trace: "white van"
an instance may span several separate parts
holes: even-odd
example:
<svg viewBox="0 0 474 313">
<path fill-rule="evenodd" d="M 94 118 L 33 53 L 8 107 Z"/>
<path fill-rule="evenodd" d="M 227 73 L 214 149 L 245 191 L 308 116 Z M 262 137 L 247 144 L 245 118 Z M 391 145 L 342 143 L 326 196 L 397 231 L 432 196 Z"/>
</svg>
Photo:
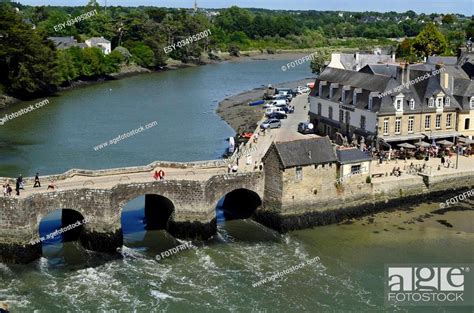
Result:
<svg viewBox="0 0 474 313">
<path fill-rule="evenodd" d="M 265 111 L 265 115 L 267 116 L 271 114 L 272 113 L 276 112 L 286 114 L 286 112 L 282 109 L 278 107 L 274 107 L 270 108 L 267 108 Z"/>
<path fill-rule="evenodd" d="M 275 100 L 269 103 L 272 105 L 277 106 L 283 106 L 287 105 L 287 101 L 285 100 Z"/>
</svg>

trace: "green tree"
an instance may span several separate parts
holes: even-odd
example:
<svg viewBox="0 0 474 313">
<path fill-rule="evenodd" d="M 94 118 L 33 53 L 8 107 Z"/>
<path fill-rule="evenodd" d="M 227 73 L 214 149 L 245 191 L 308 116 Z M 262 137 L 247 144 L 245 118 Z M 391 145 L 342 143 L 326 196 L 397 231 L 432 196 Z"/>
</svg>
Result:
<svg viewBox="0 0 474 313">
<path fill-rule="evenodd" d="M 4 86 L 7 92 L 16 96 L 25 98 L 34 94 L 43 93 L 49 90 L 55 81 L 54 66 L 55 54 L 51 46 L 43 43 L 43 41 L 36 31 L 32 29 L 31 25 L 24 23 L 20 14 L 17 14 L 9 4 L 0 4 L 0 84 Z"/>
<path fill-rule="evenodd" d="M 442 23 L 445 24 L 452 24 L 456 22 L 456 18 L 455 16 L 451 14 L 446 14 L 448 15 L 444 15 L 442 19 Z"/>
<path fill-rule="evenodd" d="M 55 68 L 55 72 L 58 77 L 56 81 L 60 84 L 67 82 L 68 83 L 75 79 L 79 77 L 79 73 L 75 65 L 74 60 L 70 52 L 67 48 L 66 50 L 59 50 L 57 53 L 57 63 Z"/>
<path fill-rule="evenodd" d="M 414 40 L 413 46 L 419 55 L 426 57 L 436 54 L 436 55 L 443 54 L 447 47 L 446 39 L 435 24 L 430 23 L 423 29 Z"/>
<path fill-rule="evenodd" d="M 152 67 L 156 65 L 155 60 L 154 54 L 152 49 L 143 43 L 139 42 L 134 42 L 136 43 L 127 43 L 129 46 L 129 50 L 133 56 L 133 60 L 139 65 L 145 67 Z"/>
<path fill-rule="evenodd" d="M 313 56 L 311 61 L 310 66 L 312 73 L 316 73 L 319 74 L 323 71 L 326 66 L 326 62 L 328 62 L 330 58 L 330 54 L 328 50 L 324 49 L 316 52 L 311 56 Z"/>
</svg>

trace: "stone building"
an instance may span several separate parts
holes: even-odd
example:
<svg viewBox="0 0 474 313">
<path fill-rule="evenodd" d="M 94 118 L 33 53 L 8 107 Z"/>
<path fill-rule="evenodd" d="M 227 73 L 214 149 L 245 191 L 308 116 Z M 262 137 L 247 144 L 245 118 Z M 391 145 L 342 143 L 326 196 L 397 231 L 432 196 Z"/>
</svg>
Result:
<svg viewBox="0 0 474 313">
<path fill-rule="evenodd" d="M 310 119 L 318 133 L 336 139 L 337 132 L 349 138 L 355 137 L 363 137 L 370 142 L 379 137 L 388 143 L 415 142 L 424 139 L 428 141 L 446 139 L 453 141 L 460 136 L 472 137 L 474 133 L 474 83 L 470 78 L 471 60 L 469 52 L 465 52 L 456 65 L 452 65 L 452 60 L 447 60 L 448 65 L 427 63 L 405 66 L 383 65 L 367 65 L 358 72 L 327 67 L 316 80 L 315 86 L 310 94 Z M 429 62 L 443 61 L 445 59 L 433 58 Z"/>
<path fill-rule="evenodd" d="M 352 148 L 341 148 L 336 150 L 337 157 L 338 161 L 338 173 L 339 177 L 338 182 L 342 183 L 350 179 L 351 180 L 358 178 L 365 180 L 366 177 L 371 175 L 371 166 L 372 158 L 366 153 L 356 148 L 350 147 Z"/>
<path fill-rule="evenodd" d="M 337 178 L 337 160 L 335 152 L 328 137 L 323 137 L 291 141 L 273 143 L 263 158 L 265 175 L 264 206 L 267 210 L 270 210 L 284 214 L 291 212 L 308 210 L 312 207 L 317 199 L 331 198 L 335 190 L 334 184 Z"/>
</svg>

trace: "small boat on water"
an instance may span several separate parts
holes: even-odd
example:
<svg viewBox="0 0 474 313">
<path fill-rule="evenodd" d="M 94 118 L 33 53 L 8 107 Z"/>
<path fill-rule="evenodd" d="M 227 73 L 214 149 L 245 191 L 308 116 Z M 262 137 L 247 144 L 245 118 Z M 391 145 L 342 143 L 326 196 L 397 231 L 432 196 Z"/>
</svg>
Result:
<svg viewBox="0 0 474 313">
<path fill-rule="evenodd" d="M 251 102 L 250 101 L 249 106 L 254 106 L 263 104 L 266 102 L 263 100 L 257 100 L 259 101 Z"/>
</svg>

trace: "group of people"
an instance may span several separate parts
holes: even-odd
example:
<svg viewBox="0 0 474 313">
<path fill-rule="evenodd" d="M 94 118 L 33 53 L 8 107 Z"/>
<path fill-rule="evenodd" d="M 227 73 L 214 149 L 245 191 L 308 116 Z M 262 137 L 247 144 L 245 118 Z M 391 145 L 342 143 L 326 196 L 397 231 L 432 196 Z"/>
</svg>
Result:
<svg viewBox="0 0 474 313">
<path fill-rule="evenodd" d="M 25 181 L 22 176 L 21 173 L 17 179 L 16 178 L 15 188 L 15 192 L 17 196 L 20 196 L 20 190 L 24 190 L 25 185 Z M 7 181 L 3 186 L 4 197 L 5 196 L 11 196 L 11 194 L 13 190 L 9 183 Z M 34 180 L 34 183 L 33 188 L 37 188 L 41 187 L 41 183 L 39 177 L 39 173 L 36 173 Z M 56 186 L 53 181 L 48 185 L 47 190 L 53 189 L 51 190 L 55 190 Z"/>
<path fill-rule="evenodd" d="M 25 183 L 21 174 L 20 175 L 16 180 L 15 186 L 15 190 L 16 194 L 18 197 L 20 194 L 20 190 L 23 190 L 24 188 L 24 183 Z M 11 196 L 12 190 L 13 192 L 12 188 L 8 182 L 7 183 L 3 185 L 4 196 Z"/>
</svg>

